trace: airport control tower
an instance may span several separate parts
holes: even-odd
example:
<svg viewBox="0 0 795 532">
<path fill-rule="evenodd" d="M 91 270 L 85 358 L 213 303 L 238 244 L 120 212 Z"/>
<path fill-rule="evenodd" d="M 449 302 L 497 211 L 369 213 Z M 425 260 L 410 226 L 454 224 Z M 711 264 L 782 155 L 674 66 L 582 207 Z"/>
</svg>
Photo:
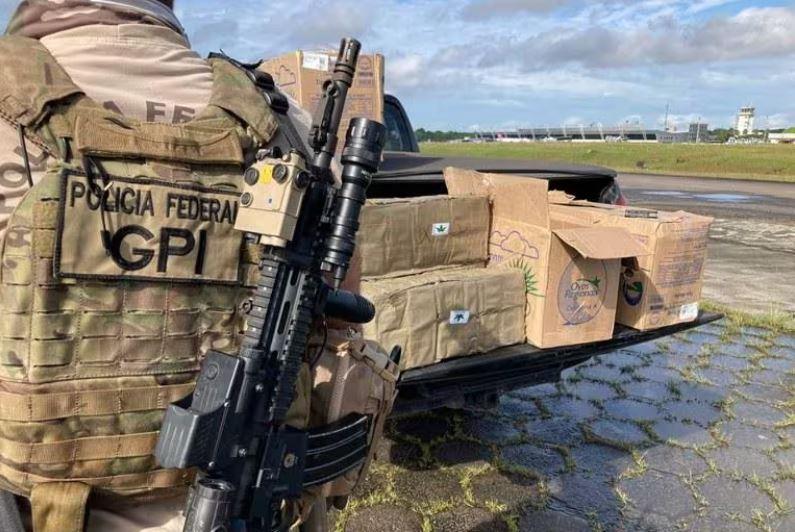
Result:
<svg viewBox="0 0 795 532">
<path fill-rule="evenodd" d="M 735 128 L 738 135 L 749 135 L 754 132 L 755 108 L 751 106 L 743 106 L 740 110 L 737 116 Z"/>
</svg>

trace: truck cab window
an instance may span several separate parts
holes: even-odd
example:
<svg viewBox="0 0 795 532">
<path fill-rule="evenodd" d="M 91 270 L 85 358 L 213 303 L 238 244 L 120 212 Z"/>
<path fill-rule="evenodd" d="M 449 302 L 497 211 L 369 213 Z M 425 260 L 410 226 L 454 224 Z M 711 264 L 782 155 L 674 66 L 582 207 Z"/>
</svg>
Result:
<svg viewBox="0 0 795 532">
<path fill-rule="evenodd" d="M 388 132 L 385 150 L 392 151 L 408 152 L 412 151 L 411 134 L 402 113 L 398 106 L 386 100 L 384 108 L 384 122 Z"/>
</svg>

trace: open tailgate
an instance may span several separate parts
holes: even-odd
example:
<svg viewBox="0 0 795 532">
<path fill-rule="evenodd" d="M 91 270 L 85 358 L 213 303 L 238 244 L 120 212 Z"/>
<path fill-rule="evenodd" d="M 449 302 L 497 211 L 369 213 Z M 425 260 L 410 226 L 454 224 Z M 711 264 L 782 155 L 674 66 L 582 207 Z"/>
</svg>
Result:
<svg viewBox="0 0 795 532">
<path fill-rule="evenodd" d="M 592 357 L 634 345 L 651 341 L 713 322 L 723 318 L 721 314 L 701 312 L 694 322 L 680 324 L 649 331 L 639 331 L 617 325 L 614 337 L 607 341 L 549 349 L 540 349 L 524 344 L 498 349 L 485 354 L 450 359 L 425 367 L 406 370 L 402 375 L 398 385 L 399 393 L 393 413 L 408 413 L 449 406 L 461 406 L 464 397 L 471 394 L 498 392 L 502 393 L 515 389 L 558 380 L 562 371 L 586 361 Z"/>
</svg>

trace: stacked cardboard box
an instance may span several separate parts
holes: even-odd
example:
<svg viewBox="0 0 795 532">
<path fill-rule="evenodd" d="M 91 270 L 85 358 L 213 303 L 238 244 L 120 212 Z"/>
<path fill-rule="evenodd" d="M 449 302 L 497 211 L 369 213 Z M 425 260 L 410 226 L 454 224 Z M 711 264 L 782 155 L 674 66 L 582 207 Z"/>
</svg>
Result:
<svg viewBox="0 0 795 532">
<path fill-rule="evenodd" d="M 338 51 L 295 51 L 264 61 L 260 69 L 272 75 L 279 89 L 295 100 L 305 110 L 314 113 L 322 94 L 322 85 L 331 77 Z M 362 117 L 383 122 L 384 80 L 384 57 L 379 54 L 361 54 L 358 60 L 356 73 L 353 84 L 348 93 L 346 105 L 338 135 L 340 139 L 339 146 L 341 150 L 350 119 L 356 117 Z"/>
<path fill-rule="evenodd" d="M 647 251 L 646 255 L 624 261 L 619 292 L 617 319 L 618 323 L 641 330 L 647 330 L 692 321 L 698 317 L 707 249 L 708 235 L 712 218 L 684 212 L 668 212 L 646 209 L 588 203 L 558 196 L 552 210 L 560 218 L 588 219 L 591 223 L 604 227 L 619 227 L 628 230 Z"/>
<path fill-rule="evenodd" d="M 362 283 L 362 293 L 372 301 L 378 310 L 374 321 L 364 327 L 364 337 L 375 339 L 388 348 L 398 344 L 404 349 L 403 369 L 428 365 L 450 358 L 487 352 L 500 347 L 524 342 L 524 278 L 517 270 L 488 270 L 484 268 L 469 268 L 457 270 L 448 270 Z"/>
<path fill-rule="evenodd" d="M 492 218 L 489 246 L 489 267 L 520 269 L 525 276 L 526 300 L 526 332 L 528 341 L 538 347 L 547 348 L 606 340 L 612 337 L 615 323 L 622 258 L 643 256 L 648 253 L 623 227 L 606 227 L 594 223 L 587 217 L 559 216 L 557 210 L 550 207 L 550 196 L 547 180 L 481 173 L 448 167 L 445 171 L 446 186 L 452 195 L 489 195 L 492 203 Z"/>
<path fill-rule="evenodd" d="M 487 256 L 488 230 L 490 219 L 489 202 L 485 196 L 472 197 L 430 196 L 417 198 L 369 200 L 363 209 L 357 243 L 357 253 L 361 258 L 362 276 L 371 280 L 380 278 L 410 275 L 445 268 L 467 266 L 485 266 Z"/>
<path fill-rule="evenodd" d="M 490 214 L 488 197 L 482 196 L 456 197 L 436 196 L 420 198 L 369 201 L 362 211 L 357 247 L 363 278 L 361 292 L 375 303 L 377 310 L 375 321 L 364 326 L 364 334 L 389 348 L 397 344 L 405 348 L 401 366 L 405 369 L 427 365 L 449 358 L 475 354 L 524 341 L 524 278 L 519 270 L 494 271 L 486 269 Z"/>
</svg>

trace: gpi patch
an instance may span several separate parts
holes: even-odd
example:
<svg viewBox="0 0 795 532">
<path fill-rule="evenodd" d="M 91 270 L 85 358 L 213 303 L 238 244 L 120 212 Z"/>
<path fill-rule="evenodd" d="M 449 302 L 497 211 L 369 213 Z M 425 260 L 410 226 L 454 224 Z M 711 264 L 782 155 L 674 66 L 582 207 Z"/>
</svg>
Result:
<svg viewBox="0 0 795 532">
<path fill-rule="evenodd" d="M 239 283 L 240 277 L 240 263 L 244 234 L 234 229 L 239 207 L 239 194 L 195 185 L 176 184 L 143 178 L 132 179 L 116 177 L 91 180 L 83 175 L 68 171 L 62 175 L 59 226 L 56 239 L 55 274 L 64 278 L 157 280 L 179 282 Z"/>
</svg>

